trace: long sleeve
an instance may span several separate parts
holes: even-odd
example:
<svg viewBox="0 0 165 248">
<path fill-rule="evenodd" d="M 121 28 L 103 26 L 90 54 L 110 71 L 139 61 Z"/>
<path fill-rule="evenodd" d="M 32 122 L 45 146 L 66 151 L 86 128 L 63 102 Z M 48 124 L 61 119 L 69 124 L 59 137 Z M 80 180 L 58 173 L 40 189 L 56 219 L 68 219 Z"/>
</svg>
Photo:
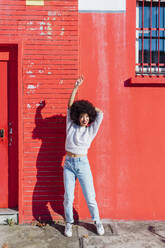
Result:
<svg viewBox="0 0 165 248">
<path fill-rule="evenodd" d="M 93 137 L 93 139 L 96 135 L 98 131 L 100 126 L 103 119 L 103 113 L 104 112 L 101 111 L 97 112 L 97 116 L 94 122 L 92 123 L 91 124 L 89 128 L 90 130 L 90 135 L 94 136 Z"/>
<path fill-rule="evenodd" d="M 68 130 L 72 124 L 73 122 L 70 117 L 70 109 L 67 110 L 66 123 L 66 132 L 68 132 Z"/>
</svg>

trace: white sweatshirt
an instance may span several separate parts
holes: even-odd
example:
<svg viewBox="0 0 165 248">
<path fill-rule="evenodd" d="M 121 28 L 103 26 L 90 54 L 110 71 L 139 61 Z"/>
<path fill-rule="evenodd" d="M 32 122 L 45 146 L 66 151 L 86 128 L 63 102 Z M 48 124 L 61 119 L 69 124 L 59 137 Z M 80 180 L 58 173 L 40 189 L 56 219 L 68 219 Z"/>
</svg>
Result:
<svg viewBox="0 0 165 248">
<path fill-rule="evenodd" d="M 97 133 L 103 118 L 103 112 L 99 111 L 98 113 L 97 111 L 97 116 L 94 122 L 91 123 L 89 127 L 81 126 L 77 125 L 71 120 L 70 116 L 70 112 L 69 108 L 67 112 L 66 125 L 66 135 L 65 150 L 74 154 L 84 154 L 86 155 L 91 144 L 91 143 L 96 135 Z"/>
</svg>

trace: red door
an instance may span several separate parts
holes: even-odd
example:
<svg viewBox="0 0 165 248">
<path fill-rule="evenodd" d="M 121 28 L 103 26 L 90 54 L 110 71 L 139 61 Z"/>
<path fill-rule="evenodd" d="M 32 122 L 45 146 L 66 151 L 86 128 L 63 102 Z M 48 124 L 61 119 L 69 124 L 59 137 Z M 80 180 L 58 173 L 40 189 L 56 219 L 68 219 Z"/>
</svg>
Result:
<svg viewBox="0 0 165 248">
<path fill-rule="evenodd" d="M 5 45 L 0 45 L 0 208 L 17 208 L 18 204 L 18 82 L 18 63 L 17 58 L 18 52 L 17 45 Z"/>
<path fill-rule="evenodd" d="M 9 58 L 8 53 L 6 53 L 0 52 L 0 208 L 7 208 L 8 206 L 8 103 L 7 98 L 8 100 L 7 91 L 7 72 L 8 56 Z"/>
</svg>

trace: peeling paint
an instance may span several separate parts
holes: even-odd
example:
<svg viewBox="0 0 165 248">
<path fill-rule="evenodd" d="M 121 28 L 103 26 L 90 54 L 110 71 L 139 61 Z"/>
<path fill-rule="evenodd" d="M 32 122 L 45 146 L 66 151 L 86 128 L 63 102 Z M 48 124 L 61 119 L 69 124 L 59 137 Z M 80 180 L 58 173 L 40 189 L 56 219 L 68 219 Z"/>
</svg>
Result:
<svg viewBox="0 0 165 248">
<path fill-rule="evenodd" d="M 28 71 L 25 73 L 29 74 L 32 74 L 32 71 Z"/>
<path fill-rule="evenodd" d="M 34 85 L 33 85 L 29 85 L 28 84 L 27 89 L 34 89 L 38 87 Z"/>
<path fill-rule="evenodd" d="M 37 30 L 37 28 L 29 28 L 29 30 L 33 31 Z"/>
<path fill-rule="evenodd" d="M 57 12 L 56 14 L 56 11 L 48 11 L 48 16 L 56 16 Z"/>
<path fill-rule="evenodd" d="M 65 31 L 64 27 L 61 28 L 62 32 L 60 34 L 62 37 L 64 34 L 64 29 Z"/>
<path fill-rule="evenodd" d="M 50 26 L 52 25 L 51 22 L 47 21 L 43 22 L 40 22 L 40 30 L 41 30 L 43 31 L 39 34 L 42 35 L 46 35 L 48 39 L 52 39 L 50 37 L 52 34 L 51 30 L 52 32 L 52 27 Z"/>
<path fill-rule="evenodd" d="M 44 70 L 40 70 L 37 72 L 41 73 L 44 73 Z"/>
<path fill-rule="evenodd" d="M 33 23 L 34 22 L 31 21 L 27 22 L 27 24 L 32 25 Z"/>
<path fill-rule="evenodd" d="M 63 84 L 63 80 L 61 80 L 60 79 L 59 84 Z"/>
<path fill-rule="evenodd" d="M 52 72 L 48 72 L 49 75 L 53 73 Z"/>
<path fill-rule="evenodd" d="M 45 25 L 46 23 L 42 21 L 41 23 L 40 21 L 40 25 Z"/>
<path fill-rule="evenodd" d="M 49 17 L 44 17 L 44 20 L 49 20 Z"/>
<path fill-rule="evenodd" d="M 47 30 L 51 30 L 50 31 L 53 29 L 49 26 L 48 25 Z"/>
<path fill-rule="evenodd" d="M 29 104 L 27 104 L 27 108 L 30 109 L 31 107 L 31 105 Z"/>
<path fill-rule="evenodd" d="M 39 87 L 40 83 L 36 83 L 38 84 L 31 84 L 27 85 L 27 90 L 28 88 L 27 94 L 34 94 L 37 88 Z"/>
</svg>

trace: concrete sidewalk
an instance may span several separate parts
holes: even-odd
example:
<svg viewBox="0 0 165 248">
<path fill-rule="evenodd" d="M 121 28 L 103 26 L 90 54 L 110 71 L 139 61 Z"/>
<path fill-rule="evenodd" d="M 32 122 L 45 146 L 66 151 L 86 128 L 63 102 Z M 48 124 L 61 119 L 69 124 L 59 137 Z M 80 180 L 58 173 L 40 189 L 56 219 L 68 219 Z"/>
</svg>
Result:
<svg viewBox="0 0 165 248">
<path fill-rule="evenodd" d="M 84 222 L 81 222 L 77 225 L 73 226 L 73 238 L 68 238 L 63 235 L 64 231 L 64 223 L 60 222 L 52 225 L 45 225 L 38 226 L 39 223 L 35 223 L 32 225 L 0 225 L 0 248 L 88 248 L 154 248 L 165 247 L 165 222 L 155 221 L 103 221 L 105 229 L 105 236 L 99 236 L 96 234 L 96 230 L 93 224 Z"/>
</svg>

